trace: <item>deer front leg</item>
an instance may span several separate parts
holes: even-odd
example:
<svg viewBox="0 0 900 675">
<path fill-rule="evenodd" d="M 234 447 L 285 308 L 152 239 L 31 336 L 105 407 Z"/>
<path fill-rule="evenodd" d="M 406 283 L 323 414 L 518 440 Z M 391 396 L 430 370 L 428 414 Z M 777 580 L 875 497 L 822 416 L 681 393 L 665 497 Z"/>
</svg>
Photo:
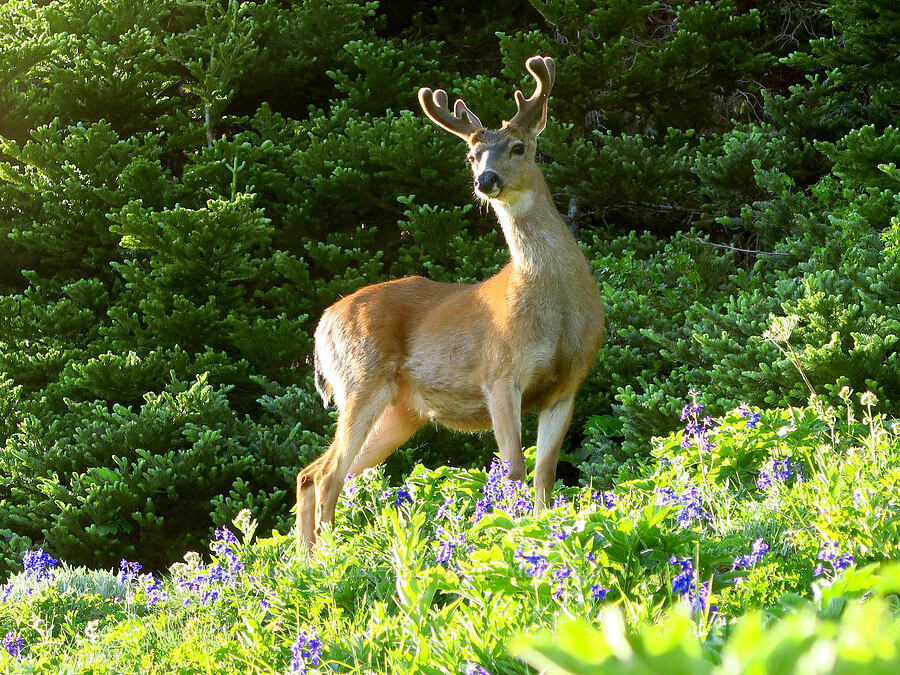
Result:
<svg viewBox="0 0 900 675">
<path fill-rule="evenodd" d="M 547 506 L 550 502 L 555 478 L 558 459 L 562 442 L 571 420 L 574 400 L 570 397 L 558 400 L 540 411 L 538 426 L 535 477 L 535 496 L 534 507 L 536 512 Z"/>
<path fill-rule="evenodd" d="M 509 462 L 509 472 L 507 476 L 509 480 L 525 480 L 525 465 L 521 442 L 521 390 L 512 380 L 499 380 L 484 389 L 493 429 L 501 459 Z"/>
</svg>

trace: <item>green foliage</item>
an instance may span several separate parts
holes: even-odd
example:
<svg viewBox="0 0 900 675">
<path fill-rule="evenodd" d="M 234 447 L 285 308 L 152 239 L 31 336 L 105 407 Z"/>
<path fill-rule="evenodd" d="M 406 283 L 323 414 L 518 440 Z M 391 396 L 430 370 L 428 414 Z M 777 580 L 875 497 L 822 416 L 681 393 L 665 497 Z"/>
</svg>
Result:
<svg viewBox="0 0 900 675">
<path fill-rule="evenodd" d="M 17 658 L 0 651 L 0 668 L 77 673 L 90 667 L 99 672 L 284 672 L 290 669 L 298 639 L 321 642 L 320 662 L 306 661 L 309 672 L 388 673 L 474 672 L 478 665 L 492 673 L 529 673 L 531 667 L 562 673 L 623 672 L 796 672 L 816 663 L 822 672 L 874 672 L 897 665 L 896 593 L 900 590 L 900 571 L 894 559 L 900 531 L 891 516 L 900 492 L 897 428 L 874 411 L 874 395 L 845 393 L 841 408 L 737 409 L 717 420 L 705 420 L 699 402 L 685 411 L 686 428 L 653 442 L 654 461 L 607 492 L 558 486 L 555 506 L 532 516 L 528 486 L 503 482 L 499 461 L 489 471 L 418 467 L 400 488 L 391 488 L 380 468 L 350 479 L 344 487 L 334 528 L 326 528 L 315 549 L 296 555 L 292 534 L 255 538 L 260 526 L 245 509 L 233 519 L 239 536 L 217 528 L 206 556 L 192 551 L 159 578 L 123 560 L 117 572 L 36 564 L 33 556 L 0 589 L 0 633 L 21 636 L 24 648 Z"/>
<path fill-rule="evenodd" d="M 588 253 L 608 308 L 607 345 L 580 394 L 560 473 L 570 483 L 608 484 L 635 476 L 648 452 L 648 439 L 672 429 L 691 387 L 703 387 L 714 415 L 740 405 L 798 405 L 814 393 L 834 405 L 843 386 L 876 393 L 882 411 L 900 402 L 897 164 L 896 13 L 890 2 L 834 1 L 822 12 L 817 2 L 685 2 L 678 6 L 605 0 L 457 3 L 457 11 L 420 3 L 405 6 L 350 0 L 228 2 L 91 0 L 79 3 L 8 2 L 0 6 L 0 420 L 0 569 L 13 569 L 24 549 L 51 543 L 73 564 L 111 564 L 130 551 L 162 567 L 245 507 L 253 507 L 262 529 L 287 528 L 292 474 L 326 445 L 333 421 L 315 396 L 309 375 L 314 322 L 328 304 L 366 284 L 417 273 L 445 281 L 476 282 L 495 272 L 508 256 L 492 215 L 474 207 L 460 141 L 438 131 L 418 111 L 414 93 L 422 84 L 460 95 L 491 126 L 512 115 L 512 90 L 533 86 L 521 63 L 537 51 L 556 58 L 558 74 L 539 156 L 557 202 Z M 427 429 L 388 462 L 394 485 L 417 464 L 483 466 L 493 441 Z M 771 328 L 790 324 L 790 334 L 772 340 Z"/>
</svg>

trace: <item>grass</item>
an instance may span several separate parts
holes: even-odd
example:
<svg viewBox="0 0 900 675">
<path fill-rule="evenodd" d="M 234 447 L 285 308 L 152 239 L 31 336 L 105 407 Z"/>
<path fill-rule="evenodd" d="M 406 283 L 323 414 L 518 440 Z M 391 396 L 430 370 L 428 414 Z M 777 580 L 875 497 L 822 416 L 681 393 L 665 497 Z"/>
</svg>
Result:
<svg viewBox="0 0 900 675">
<path fill-rule="evenodd" d="M 858 401 L 846 393 L 838 408 L 815 401 L 808 407 L 760 411 L 740 408 L 711 421 L 697 402 L 685 409 L 685 428 L 654 442 L 653 461 L 638 476 L 607 489 L 559 487 L 555 506 L 535 516 L 527 508 L 529 488 L 502 480 L 503 467 L 496 461 L 489 471 L 415 469 L 400 489 L 390 487 L 378 470 L 347 480 L 334 528 L 324 531 L 320 545 L 297 560 L 289 534 L 257 538 L 251 514 L 242 513 L 231 530 L 219 529 L 208 553 L 190 553 L 159 579 L 126 562 L 116 571 L 73 569 L 35 552 L 0 590 L 0 664 L 5 672 L 106 673 L 533 673 L 540 669 L 561 673 L 677 673 L 895 672 L 900 662 L 896 593 L 900 588 L 898 508 L 900 465 L 898 430 L 875 413 L 871 394 Z"/>
</svg>

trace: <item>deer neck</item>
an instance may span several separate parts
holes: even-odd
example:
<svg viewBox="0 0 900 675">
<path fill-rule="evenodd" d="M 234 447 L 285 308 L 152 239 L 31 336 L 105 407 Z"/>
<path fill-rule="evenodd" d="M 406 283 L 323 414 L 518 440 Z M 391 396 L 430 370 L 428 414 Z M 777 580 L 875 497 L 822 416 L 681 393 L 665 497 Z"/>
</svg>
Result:
<svg viewBox="0 0 900 675">
<path fill-rule="evenodd" d="M 587 271 L 585 258 L 575 239 L 563 221 L 556 209 L 545 181 L 541 178 L 532 190 L 517 193 L 512 199 L 502 201 L 494 198 L 491 203 L 497 215 L 511 254 L 511 267 L 515 278 L 525 283 L 531 283 L 556 279 L 564 281 Z"/>
</svg>

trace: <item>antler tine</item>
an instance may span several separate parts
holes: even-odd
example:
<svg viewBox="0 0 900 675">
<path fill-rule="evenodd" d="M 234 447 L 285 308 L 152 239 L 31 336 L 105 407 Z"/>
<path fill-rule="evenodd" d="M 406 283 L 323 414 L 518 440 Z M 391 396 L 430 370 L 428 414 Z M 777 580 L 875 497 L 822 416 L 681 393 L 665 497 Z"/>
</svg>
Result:
<svg viewBox="0 0 900 675">
<path fill-rule="evenodd" d="M 453 113 L 449 108 L 449 100 L 445 91 L 441 89 L 433 91 L 429 88 L 422 87 L 418 92 L 418 96 L 421 107 L 428 117 L 436 124 L 446 130 L 468 141 L 472 134 L 484 128 L 478 117 L 468 109 L 464 102 L 460 98 L 455 102 Z"/>
<path fill-rule="evenodd" d="M 536 81 L 536 88 L 532 96 L 527 100 L 519 89 L 514 94 L 518 110 L 516 114 L 506 125 L 523 128 L 543 127 L 542 123 L 545 119 L 547 101 L 555 79 L 555 63 L 551 57 L 533 56 L 527 60 L 525 64 L 526 68 Z"/>
</svg>

